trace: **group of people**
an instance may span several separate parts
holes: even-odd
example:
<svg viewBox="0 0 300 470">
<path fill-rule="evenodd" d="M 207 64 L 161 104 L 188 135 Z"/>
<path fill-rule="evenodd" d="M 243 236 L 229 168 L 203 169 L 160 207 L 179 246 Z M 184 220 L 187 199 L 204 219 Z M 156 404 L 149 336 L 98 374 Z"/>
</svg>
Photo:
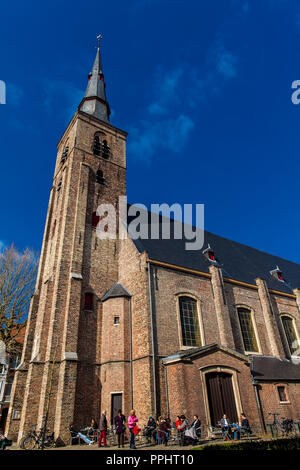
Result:
<svg viewBox="0 0 300 470">
<path fill-rule="evenodd" d="M 222 419 L 221 419 L 219 424 L 220 424 L 222 431 L 223 438 L 226 440 L 239 440 L 241 436 L 241 433 L 247 432 L 245 433 L 251 434 L 251 430 L 250 426 L 249 421 L 245 414 L 242 414 L 240 420 L 235 421 L 231 423 L 230 419 L 228 418 L 226 414 L 224 414 Z"/>
<path fill-rule="evenodd" d="M 141 430 L 138 426 L 138 419 L 134 409 L 130 411 L 127 421 L 120 408 L 117 414 L 113 419 L 118 447 L 124 447 L 126 429 L 130 434 L 130 449 L 136 449 L 136 445 L 135 440 L 136 436 Z M 96 443 L 98 431 L 99 432 L 98 447 L 102 447 L 102 441 L 104 447 L 108 447 L 107 440 L 108 424 L 105 409 L 101 414 L 99 426 L 93 418 L 89 427 L 80 432 L 76 430 L 72 423 L 69 428 L 72 437 L 77 437 L 81 439 L 89 445 Z M 171 434 L 172 425 L 169 417 L 165 418 L 161 416 L 156 420 L 151 416 L 149 416 L 147 424 L 143 430 L 143 435 L 155 444 L 167 444 Z M 201 424 L 198 415 L 194 415 L 191 425 L 185 415 L 178 415 L 175 423 L 178 435 L 178 440 L 181 445 L 196 443 L 201 435 Z M 231 439 L 239 440 L 242 432 L 252 433 L 246 414 L 242 414 L 239 421 L 231 422 L 225 413 L 222 418 L 218 423 L 221 428 L 224 440 Z"/>
<path fill-rule="evenodd" d="M 72 423 L 69 428 L 72 438 L 79 438 L 89 445 L 93 444 L 97 442 L 97 435 L 99 432 L 98 443 L 98 447 L 102 447 L 102 441 L 104 447 L 108 447 L 107 440 L 108 424 L 105 409 L 101 414 L 99 426 L 96 421 L 92 419 L 90 426 L 79 432 Z M 124 447 L 125 443 L 125 435 L 127 428 L 130 435 L 130 449 L 136 449 L 136 444 L 135 440 L 137 435 L 141 430 L 138 426 L 138 419 L 134 409 L 130 411 L 127 421 L 120 408 L 117 414 L 113 419 L 118 447 Z M 162 444 L 167 445 L 171 434 L 172 424 L 169 417 L 165 418 L 161 416 L 156 420 L 151 416 L 149 416 L 147 424 L 143 430 L 143 435 L 147 437 L 155 444 Z M 176 427 L 180 444 L 183 445 L 196 442 L 201 434 L 201 422 L 196 414 L 192 423 L 190 426 L 188 419 L 183 415 L 177 416 Z"/>
<path fill-rule="evenodd" d="M 89 445 L 96 443 L 97 437 L 97 433 L 99 430 L 98 447 L 102 447 L 102 440 L 104 447 L 108 447 L 107 440 L 108 424 L 106 415 L 108 414 L 104 409 L 100 418 L 99 427 L 96 421 L 92 419 L 90 426 L 80 431 L 75 428 L 73 423 L 70 424 L 69 429 L 72 438 L 79 438 Z M 124 447 L 126 427 L 126 419 L 120 408 L 117 414 L 114 418 L 115 431 L 117 436 L 118 447 Z M 137 434 L 136 430 L 138 429 L 137 425 L 138 419 L 135 414 L 135 410 L 131 410 L 130 415 L 129 413 L 127 424 L 130 435 L 130 448 L 135 449 L 135 435 Z"/>
</svg>

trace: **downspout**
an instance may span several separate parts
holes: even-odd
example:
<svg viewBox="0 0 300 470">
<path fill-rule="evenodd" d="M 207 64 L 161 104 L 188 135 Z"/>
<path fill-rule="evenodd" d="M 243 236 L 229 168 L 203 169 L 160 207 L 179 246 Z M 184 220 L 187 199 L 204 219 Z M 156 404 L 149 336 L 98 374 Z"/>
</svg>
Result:
<svg viewBox="0 0 300 470">
<path fill-rule="evenodd" d="M 151 266 L 149 261 L 147 262 L 148 270 L 148 275 L 149 297 L 150 309 L 151 329 L 152 351 L 152 356 L 153 378 L 153 382 L 154 404 L 154 414 L 156 420 L 157 418 L 157 405 L 156 384 L 156 364 L 155 351 L 154 330 L 153 308 L 152 301 L 152 293 L 151 272 Z"/>
<path fill-rule="evenodd" d="M 130 339 L 130 406 L 132 410 L 133 408 L 133 375 L 132 356 L 132 315 L 131 300 L 131 296 L 129 299 L 129 325 L 130 335 L 129 333 Z"/>
<path fill-rule="evenodd" d="M 258 409 L 259 413 L 259 417 L 260 419 L 261 425 L 265 433 L 266 433 L 266 427 L 264 418 L 263 413 L 260 397 L 258 386 L 260 385 L 258 383 L 254 378 L 252 373 L 252 383 L 254 387 L 255 395 Z M 251 373 L 253 370 L 253 362 L 251 362 L 250 369 L 251 367 Z"/>
<path fill-rule="evenodd" d="M 167 377 L 167 369 L 162 360 L 161 363 L 164 371 L 165 389 L 166 398 L 167 414 L 168 419 L 170 415 L 169 404 L 168 386 Z"/>
</svg>

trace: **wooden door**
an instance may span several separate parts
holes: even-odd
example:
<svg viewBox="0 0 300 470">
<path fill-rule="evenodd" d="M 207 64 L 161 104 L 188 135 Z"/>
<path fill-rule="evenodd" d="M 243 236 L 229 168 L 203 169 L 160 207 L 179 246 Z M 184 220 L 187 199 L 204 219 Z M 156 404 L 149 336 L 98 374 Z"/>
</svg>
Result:
<svg viewBox="0 0 300 470">
<path fill-rule="evenodd" d="M 119 394 L 112 394 L 111 397 L 111 423 L 112 425 L 114 421 L 114 417 L 118 414 L 118 410 L 121 409 L 122 409 L 122 393 L 117 393 Z"/>
<path fill-rule="evenodd" d="M 232 422 L 237 420 L 237 413 L 234 393 L 231 374 L 214 372 L 206 374 L 206 382 L 209 407 L 211 423 L 214 427 L 220 419 L 226 414 L 229 420 Z"/>
</svg>

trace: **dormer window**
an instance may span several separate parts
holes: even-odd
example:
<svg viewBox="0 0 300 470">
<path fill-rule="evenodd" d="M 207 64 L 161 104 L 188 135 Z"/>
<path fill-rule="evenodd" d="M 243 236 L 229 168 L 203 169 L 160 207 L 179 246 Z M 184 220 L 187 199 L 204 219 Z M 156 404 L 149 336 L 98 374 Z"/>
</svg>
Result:
<svg viewBox="0 0 300 470">
<path fill-rule="evenodd" d="M 210 261 L 212 262 L 216 262 L 216 260 L 215 255 L 213 250 L 208 243 L 208 247 L 202 252 L 205 257 Z"/>
<path fill-rule="evenodd" d="M 282 282 L 284 282 L 284 280 L 282 272 L 277 265 L 276 269 L 270 271 L 270 274 L 276 279 Z"/>
<path fill-rule="evenodd" d="M 69 148 L 68 144 L 63 151 L 62 153 L 61 160 L 62 164 L 66 159 L 68 154 Z"/>
<path fill-rule="evenodd" d="M 96 174 L 96 182 L 100 184 L 104 184 L 105 180 L 105 178 L 103 176 L 103 171 L 100 169 L 99 169 Z"/>
</svg>

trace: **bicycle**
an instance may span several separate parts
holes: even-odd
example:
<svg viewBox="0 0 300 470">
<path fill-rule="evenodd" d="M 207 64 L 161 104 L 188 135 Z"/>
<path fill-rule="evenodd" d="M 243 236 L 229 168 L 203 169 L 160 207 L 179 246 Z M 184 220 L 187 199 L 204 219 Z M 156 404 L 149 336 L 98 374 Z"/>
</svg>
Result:
<svg viewBox="0 0 300 470">
<path fill-rule="evenodd" d="M 55 447 L 55 444 L 54 433 L 45 436 L 44 441 L 44 446 L 43 443 L 43 429 L 41 428 L 39 432 L 40 433 L 37 433 L 34 426 L 30 432 L 26 436 L 21 439 L 20 443 L 20 447 L 26 450 L 42 449 L 44 447 Z"/>
<path fill-rule="evenodd" d="M 282 418 L 281 424 L 276 417 L 281 415 L 277 413 L 270 413 L 268 414 L 273 416 L 273 423 L 269 424 L 269 425 L 271 429 L 272 437 L 274 437 L 274 432 L 275 430 L 276 439 L 281 433 L 281 436 L 287 436 L 294 431 L 293 420 L 288 418 Z"/>
</svg>

